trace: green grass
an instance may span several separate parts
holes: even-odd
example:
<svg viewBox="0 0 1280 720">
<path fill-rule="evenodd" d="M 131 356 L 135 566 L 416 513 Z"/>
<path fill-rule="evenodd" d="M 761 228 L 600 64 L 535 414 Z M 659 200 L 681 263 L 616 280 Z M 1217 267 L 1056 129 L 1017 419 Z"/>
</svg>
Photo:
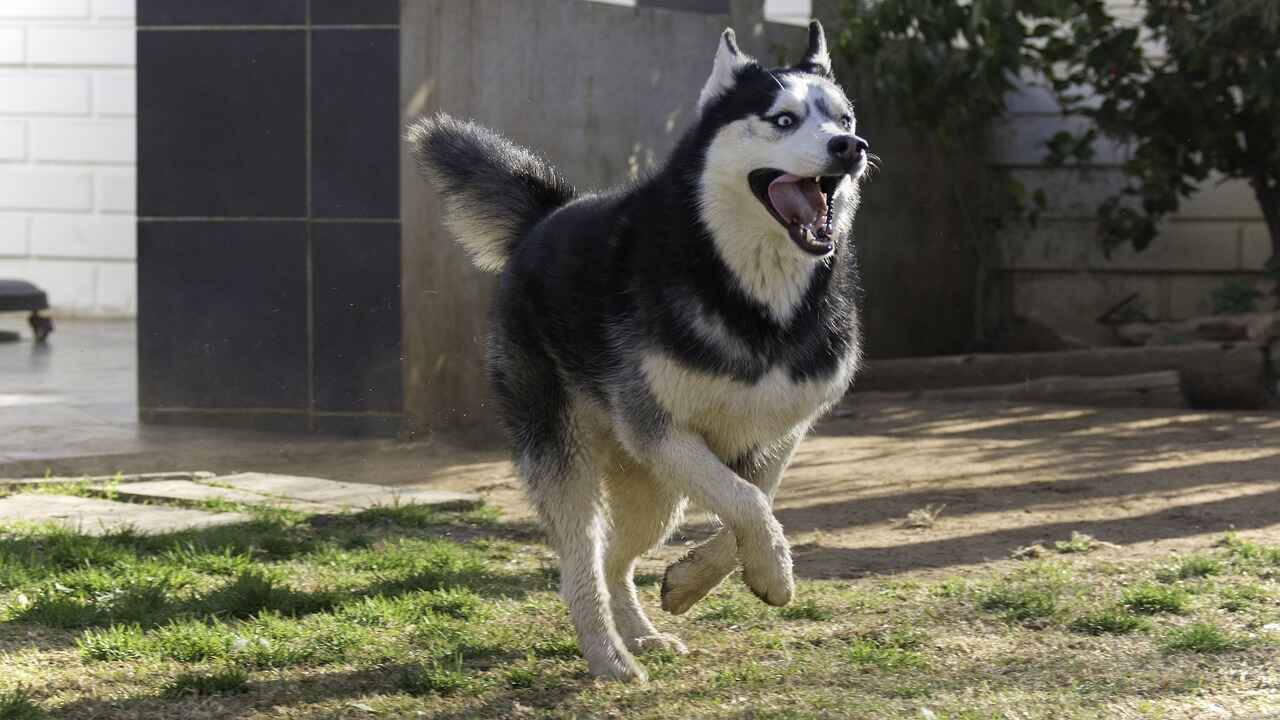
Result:
<svg viewBox="0 0 1280 720">
<path fill-rule="evenodd" d="M 908 632 L 894 631 L 894 632 L 866 634 L 851 640 L 846 658 L 851 664 L 859 666 L 871 666 L 884 671 L 924 666 L 923 655 L 917 650 L 922 646 L 919 637 Z"/>
<path fill-rule="evenodd" d="M 218 621 L 189 620 L 170 624 L 159 628 L 147 636 L 145 643 L 148 653 L 156 657 L 186 663 L 197 663 L 226 657 L 234 643 L 233 631 Z"/>
<path fill-rule="evenodd" d="M 1174 582 L 1178 580 L 1191 580 L 1203 578 L 1218 574 L 1223 571 L 1223 563 L 1215 558 L 1204 555 L 1192 555 L 1184 558 L 1175 566 L 1157 571 L 1157 579 L 1163 582 Z"/>
<path fill-rule="evenodd" d="M 115 661 L 139 659 L 147 656 L 151 649 L 148 640 L 138 625 L 114 625 L 103 629 L 92 629 L 86 632 L 77 639 L 77 645 L 83 659 L 90 661 Z"/>
<path fill-rule="evenodd" d="M 1219 603 L 1218 607 L 1229 612 L 1242 612 L 1270 599 L 1271 595 L 1263 588 L 1250 584 L 1223 587 L 1218 590 Z"/>
<path fill-rule="evenodd" d="M 0 720 L 42 720 L 48 716 L 33 702 L 29 693 L 21 687 L 10 691 L 0 692 Z"/>
<path fill-rule="evenodd" d="M 1070 629 L 1076 632 L 1093 635 L 1114 634 L 1125 634 L 1145 629 L 1150 627 L 1150 622 L 1144 618 L 1133 615 L 1122 608 L 1108 608 L 1083 614 L 1073 619 L 1069 625 Z"/>
<path fill-rule="evenodd" d="M 685 616 L 672 617 L 657 610 L 662 563 L 644 560 L 640 595 L 658 629 L 680 636 L 693 651 L 685 657 L 663 649 L 640 656 L 652 679 L 646 688 L 591 681 L 556 585 L 554 555 L 526 525 L 500 523 L 490 511 L 438 511 L 404 505 L 311 522 L 286 514 L 256 513 L 243 524 L 153 537 L 125 532 L 90 538 L 42 526 L 0 529 L 0 691 L 12 717 L 92 717 L 107 720 L 191 715 L 191 707 L 215 706 L 228 718 L 269 712 L 301 720 L 335 717 L 586 717 L 827 718 L 834 717 L 919 718 L 925 706 L 939 718 L 1116 717 L 1113 697 L 1141 698 L 1151 717 L 1175 717 L 1191 696 L 1222 698 L 1257 689 L 1258 677 L 1231 669 L 1280 664 L 1276 643 L 1248 637 L 1274 618 L 1275 581 L 1266 575 L 1271 548 L 1237 542 L 1203 554 L 1218 563 L 1216 572 L 1198 572 L 1193 557 L 1099 563 L 1087 554 L 975 569 L 925 581 L 911 575 L 817 582 L 798 576 L 798 599 L 786 608 L 770 608 L 749 593 L 739 577 L 731 578 Z M 1165 652 L 1157 664 L 1150 661 L 1153 642 Z"/>
<path fill-rule="evenodd" d="M 702 621 L 711 621 L 728 625 L 749 625 L 764 622 L 768 615 L 767 609 L 756 599 L 749 596 L 720 594 L 708 597 L 697 606 L 695 618 Z"/>
<path fill-rule="evenodd" d="M 182 696 L 186 695 L 205 696 L 234 694 L 247 692 L 249 676 L 244 670 L 234 667 L 230 667 L 207 672 L 189 672 L 178 675 L 165 687 L 165 692 L 172 696 Z"/>
<path fill-rule="evenodd" d="M 1189 600 L 1189 595 L 1179 588 L 1149 583 L 1145 583 L 1126 591 L 1123 595 L 1121 601 L 1122 605 L 1132 612 L 1143 615 L 1154 615 L 1163 613 L 1178 614 L 1183 614 L 1187 612 Z"/>
<path fill-rule="evenodd" d="M 717 671 L 712 680 L 713 686 L 722 689 L 735 688 L 749 690 L 762 688 L 779 681 L 777 677 L 770 673 L 769 669 L 759 663 L 748 660 L 744 660 Z"/>
<path fill-rule="evenodd" d="M 1058 595 L 1052 590 L 1044 588 L 1006 586 L 993 588 L 982 595 L 979 602 L 981 608 L 990 612 L 998 613 L 1010 621 L 1023 622 L 1048 619 L 1058 611 Z"/>
<path fill-rule="evenodd" d="M 515 667 L 507 671 L 505 675 L 505 681 L 508 686 L 515 689 L 525 689 L 533 687 L 536 683 L 538 679 L 538 675 L 533 669 L 526 667 Z"/>
<path fill-rule="evenodd" d="M 581 657 L 576 636 L 566 632 L 551 637 L 539 639 L 532 644 L 531 651 L 537 658 L 572 658 Z"/>
<path fill-rule="evenodd" d="M 1089 535 L 1077 532 L 1073 532 L 1071 538 L 1066 541 L 1056 541 L 1053 548 L 1058 552 L 1064 554 L 1087 553 L 1094 549 L 1097 543 L 1095 539 Z"/>
<path fill-rule="evenodd" d="M 1227 533 L 1216 545 L 1226 549 L 1230 562 L 1242 571 L 1266 578 L 1275 578 L 1280 576 L 1280 546 L 1270 547 L 1243 540 L 1234 533 Z"/>
<path fill-rule="evenodd" d="M 779 609 L 778 613 L 783 619 L 792 620 L 805 620 L 818 622 L 830 620 L 834 614 L 831 610 L 820 605 L 813 598 L 808 598 L 802 601 L 793 602 L 789 605 Z"/>
<path fill-rule="evenodd" d="M 663 578 L 662 574 L 652 573 L 642 573 L 635 574 L 634 583 L 638 588 L 653 587 L 659 586 Z"/>
<path fill-rule="evenodd" d="M 1243 637 L 1227 631 L 1209 622 L 1196 622 L 1187 626 L 1170 630 L 1166 635 L 1163 645 L 1166 650 L 1174 652 L 1185 652 L 1207 654 L 1215 654 L 1244 649 L 1248 643 Z"/>
<path fill-rule="evenodd" d="M 434 663 L 429 666 L 425 666 L 406 669 L 399 678 L 399 688 L 412 695 L 425 695 L 429 694 L 446 695 L 467 691 L 473 684 L 473 680 L 466 675 L 463 670 L 462 657 L 458 656 L 454 663 Z"/>
</svg>

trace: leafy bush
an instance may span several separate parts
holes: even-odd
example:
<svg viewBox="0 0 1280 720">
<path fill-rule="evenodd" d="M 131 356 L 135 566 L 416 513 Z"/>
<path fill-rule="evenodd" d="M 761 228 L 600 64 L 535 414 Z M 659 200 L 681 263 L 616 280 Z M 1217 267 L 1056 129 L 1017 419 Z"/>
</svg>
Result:
<svg viewBox="0 0 1280 720">
<path fill-rule="evenodd" d="M 1256 311 L 1258 302 L 1264 294 L 1248 283 L 1238 280 L 1230 280 L 1211 291 L 1211 302 L 1214 314 L 1238 314 Z"/>
<path fill-rule="evenodd" d="M 843 28 L 834 44 L 895 110 L 901 123 L 927 140 L 951 147 L 971 147 L 989 123 L 1007 114 L 1006 98 L 1017 78 L 1044 78 L 1066 112 L 1091 119 L 1092 127 L 1079 133 L 1061 132 L 1046 140 L 1048 164 L 1085 163 L 1094 158 L 1096 141 L 1104 134 L 1131 149 L 1123 169 L 1130 183 L 1118 194 L 1098 206 L 1100 238 L 1108 251 L 1126 242 L 1141 251 L 1157 236 L 1157 224 L 1214 175 L 1250 183 L 1268 225 L 1273 253 L 1267 268 L 1280 280 L 1280 4 L 1272 0 L 1144 0 L 1139 25 L 1109 14 L 1104 0 L 980 0 L 945 2 L 934 0 L 846 0 Z M 1005 201 L 1014 212 L 1027 212 L 1026 191 L 1012 183 Z M 1045 202 L 1041 194 L 1030 211 L 1031 220 Z"/>
<path fill-rule="evenodd" d="M 1083 12 L 1048 33 L 1040 68 L 1048 73 L 1067 110 L 1091 119 L 1102 132 L 1132 147 L 1124 168 L 1131 184 L 1100 207 L 1103 238 L 1110 248 L 1127 241 L 1142 250 L 1156 236 L 1156 224 L 1213 175 L 1248 181 L 1267 220 L 1273 246 L 1272 268 L 1280 257 L 1280 5 L 1271 0 L 1144 0 L 1140 24 L 1136 27 L 1107 13 L 1101 2 L 1086 2 Z M 1089 97 L 1094 92 L 1102 98 L 1100 104 Z"/>
</svg>

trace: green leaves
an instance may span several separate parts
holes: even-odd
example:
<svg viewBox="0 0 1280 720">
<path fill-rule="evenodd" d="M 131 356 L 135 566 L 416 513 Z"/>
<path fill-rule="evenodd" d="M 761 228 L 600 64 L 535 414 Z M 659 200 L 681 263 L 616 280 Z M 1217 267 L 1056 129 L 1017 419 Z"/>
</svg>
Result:
<svg viewBox="0 0 1280 720">
<path fill-rule="evenodd" d="M 1123 168 L 1132 181 L 1127 196 L 1137 203 L 1114 197 L 1099 207 L 1103 245 L 1111 249 L 1127 242 L 1140 251 L 1154 239 L 1157 222 L 1178 209 L 1180 200 L 1193 194 L 1210 174 L 1270 183 L 1280 180 L 1280 47 L 1280 16 L 1275 3 L 1256 0 L 1151 0 L 1145 4 L 1142 28 L 1130 27 L 1104 13 L 1063 25 L 1063 39 L 1052 46 L 1054 64 L 1042 65 L 1059 91 L 1069 84 L 1090 84 L 1104 99 L 1100 104 L 1066 103 L 1072 112 L 1090 118 L 1098 128 L 1131 143 L 1131 156 Z M 1063 138 L 1050 143 L 1050 163 L 1074 148 Z"/>
<path fill-rule="evenodd" d="M 1067 114 L 1089 118 L 1093 129 L 1080 133 L 1059 132 L 1046 140 L 1046 164 L 1066 166 L 1092 162 L 1102 134 L 1123 145 L 1128 157 L 1122 168 L 1131 181 L 1124 192 L 1103 202 L 1098 209 L 1101 242 L 1108 251 L 1126 243 L 1141 251 L 1155 239 L 1157 224 L 1213 175 L 1249 180 L 1258 191 L 1273 239 L 1275 257 L 1280 258 L 1280 211 L 1264 189 L 1280 187 L 1280 4 L 1270 0 L 1146 0 L 1139 25 L 1110 15 L 1103 0 L 973 0 L 965 3 L 930 0 L 849 0 L 836 49 L 850 58 L 907 127 L 945 150 L 965 146 L 1008 111 L 1005 100 L 1017 77 L 1042 78 Z M 1020 217 L 1027 214 L 1026 194 L 1011 188 L 1004 206 Z"/>
</svg>

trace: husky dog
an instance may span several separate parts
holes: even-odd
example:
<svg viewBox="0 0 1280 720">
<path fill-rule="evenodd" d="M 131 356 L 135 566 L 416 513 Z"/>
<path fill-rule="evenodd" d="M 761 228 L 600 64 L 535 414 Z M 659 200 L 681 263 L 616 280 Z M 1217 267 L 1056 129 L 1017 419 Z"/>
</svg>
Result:
<svg viewBox="0 0 1280 720">
<path fill-rule="evenodd" d="M 792 67 L 767 69 L 739 50 L 732 29 L 723 32 L 710 76 L 698 99 L 698 117 L 660 170 L 630 187 L 582 195 L 539 156 L 478 125 L 441 115 L 419 119 L 406 132 L 421 169 L 444 199 L 444 222 L 481 269 L 501 273 L 490 321 L 487 371 L 527 489 L 559 555 L 561 589 L 591 673 L 608 679 L 643 680 L 647 674 L 632 654 L 656 648 L 685 652 L 680 640 L 656 630 L 639 603 L 632 576 L 638 557 L 668 537 L 690 499 L 724 523 L 716 535 L 667 568 L 660 595 L 663 609 L 682 614 L 739 566 L 751 591 L 770 605 L 786 605 L 795 591 L 790 549 L 770 506 L 784 469 L 810 425 L 845 393 L 860 359 L 855 271 L 849 234 L 869 147 L 855 132 L 854 110 L 833 77 L 824 30 L 813 22 L 806 56 Z"/>
</svg>

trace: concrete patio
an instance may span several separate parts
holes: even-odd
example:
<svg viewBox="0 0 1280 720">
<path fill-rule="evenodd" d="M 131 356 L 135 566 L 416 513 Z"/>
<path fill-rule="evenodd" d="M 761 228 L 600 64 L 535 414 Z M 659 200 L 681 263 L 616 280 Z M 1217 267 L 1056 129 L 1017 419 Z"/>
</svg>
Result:
<svg viewBox="0 0 1280 720">
<path fill-rule="evenodd" d="M 108 474 L 127 467 L 150 471 L 148 458 L 164 463 L 168 458 L 236 455 L 240 457 L 262 453 L 319 451 L 323 449 L 383 446 L 387 441 L 356 440 L 242 430 L 142 425 L 138 420 L 136 366 L 136 324 L 132 321 L 88 320 L 62 320 L 44 345 L 34 344 L 21 315 L 0 316 L 0 329 L 23 333 L 19 343 L 0 344 L 0 477 L 40 476 L 46 474 Z M 100 462 L 80 469 L 67 461 L 102 456 L 120 456 L 120 467 Z"/>
<path fill-rule="evenodd" d="M 314 483 L 332 481 L 397 487 L 398 496 L 427 483 L 433 490 L 467 492 L 501 483 L 515 497 L 506 451 L 458 449 L 438 440 L 411 442 L 219 428 L 144 425 L 138 421 L 136 393 L 136 326 L 132 321 L 60 320 L 46 345 L 34 345 L 21 315 L 0 316 L 0 329 L 22 332 L 22 342 L 0 345 L 0 480 L 54 476 L 68 479 L 126 474 L 209 472 L 220 475 L 250 472 L 305 476 Z M 383 489 L 349 485 L 341 490 L 386 501 L 389 496 Z M 257 489 L 272 495 L 295 496 L 297 488 Z"/>
</svg>

